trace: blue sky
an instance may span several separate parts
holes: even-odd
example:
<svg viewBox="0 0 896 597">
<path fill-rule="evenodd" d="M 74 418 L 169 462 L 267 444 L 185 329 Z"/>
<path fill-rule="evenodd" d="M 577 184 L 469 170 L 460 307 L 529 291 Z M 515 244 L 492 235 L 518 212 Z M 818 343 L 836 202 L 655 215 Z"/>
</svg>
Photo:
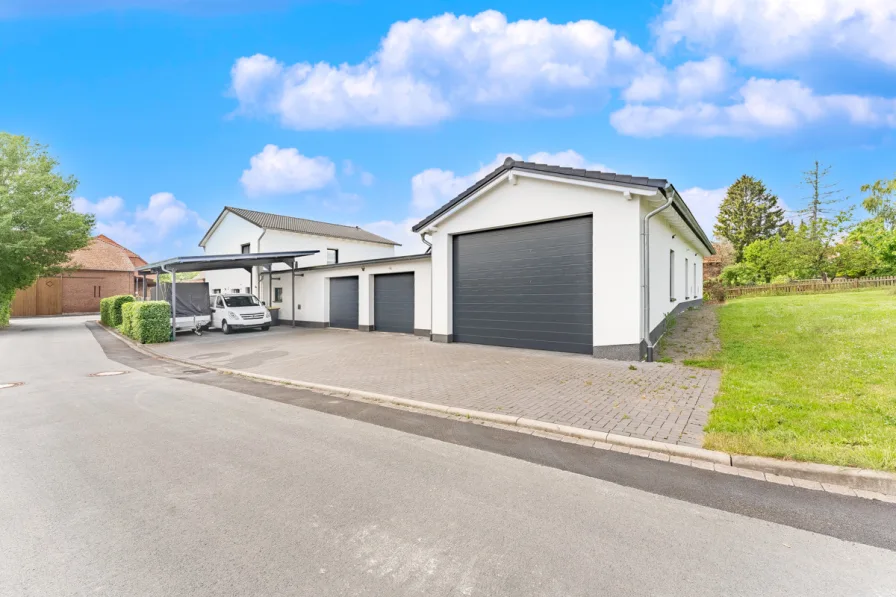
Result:
<svg viewBox="0 0 896 597">
<path fill-rule="evenodd" d="M 201 252 L 196 243 L 225 204 L 367 227 L 417 250 L 409 225 L 470 184 L 505 155 L 670 179 L 708 229 L 725 187 L 743 173 L 759 177 L 792 209 L 804 204 L 799 174 L 817 159 L 828 164 L 853 204 L 861 201 L 860 184 L 896 175 L 896 44 L 896 5 L 890 0 L 687 0 L 611 2 L 404 2 L 244 0 L 1 0 L 0 5 L 0 129 L 29 136 L 45 144 L 80 181 L 78 208 L 98 214 L 98 229 L 150 259 Z"/>
</svg>

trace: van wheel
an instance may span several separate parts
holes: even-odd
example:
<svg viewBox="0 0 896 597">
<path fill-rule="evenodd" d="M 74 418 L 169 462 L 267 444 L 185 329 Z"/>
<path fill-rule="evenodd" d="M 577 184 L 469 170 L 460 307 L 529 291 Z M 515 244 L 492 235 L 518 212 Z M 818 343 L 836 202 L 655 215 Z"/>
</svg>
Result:
<svg viewBox="0 0 896 597">
<path fill-rule="evenodd" d="M 264 325 L 266 326 L 262 326 L 261 329 L 263 331 L 267 331 L 271 328 L 270 327 L 269 325 Z"/>
<path fill-rule="evenodd" d="M 233 331 L 229 325 L 226 321 L 222 321 L 222 327 L 221 327 L 223 334 L 229 334 Z"/>
</svg>

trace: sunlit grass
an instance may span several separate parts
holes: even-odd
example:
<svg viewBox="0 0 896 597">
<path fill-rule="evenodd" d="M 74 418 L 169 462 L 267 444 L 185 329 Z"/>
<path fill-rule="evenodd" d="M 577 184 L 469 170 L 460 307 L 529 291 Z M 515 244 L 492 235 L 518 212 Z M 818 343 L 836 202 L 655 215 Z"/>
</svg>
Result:
<svg viewBox="0 0 896 597">
<path fill-rule="evenodd" d="M 721 352 L 711 360 L 689 364 L 722 368 L 722 387 L 706 428 L 705 447 L 732 452 L 896 471 L 896 296 L 889 289 L 837 294 L 751 298 L 736 300 L 719 308 Z"/>
</svg>

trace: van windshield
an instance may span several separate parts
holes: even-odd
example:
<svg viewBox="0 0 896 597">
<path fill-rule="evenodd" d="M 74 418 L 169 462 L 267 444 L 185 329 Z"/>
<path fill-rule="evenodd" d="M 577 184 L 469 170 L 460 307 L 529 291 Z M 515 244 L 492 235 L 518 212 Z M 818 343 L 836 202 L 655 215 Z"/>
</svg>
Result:
<svg viewBox="0 0 896 597">
<path fill-rule="evenodd" d="M 259 306 L 260 304 L 257 298 L 253 296 L 232 296 L 223 298 L 227 307 L 244 307 Z"/>
</svg>

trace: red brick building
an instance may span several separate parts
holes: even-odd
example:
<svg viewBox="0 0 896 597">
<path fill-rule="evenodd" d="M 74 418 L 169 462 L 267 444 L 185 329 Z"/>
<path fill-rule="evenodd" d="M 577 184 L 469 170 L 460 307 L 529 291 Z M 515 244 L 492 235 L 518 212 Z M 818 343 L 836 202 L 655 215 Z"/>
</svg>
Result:
<svg viewBox="0 0 896 597">
<path fill-rule="evenodd" d="M 12 305 L 12 316 L 54 315 L 72 313 L 98 313 L 101 298 L 122 294 L 136 294 L 140 291 L 134 270 L 135 266 L 146 265 L 145 261 L 136 254 L 103 235 L 93 238 L 88 246 L 72 253 L 68 265 L 78 269 L 58 277 L 40 279 L 32 287 L 17 292 Z"/>
</svg>

